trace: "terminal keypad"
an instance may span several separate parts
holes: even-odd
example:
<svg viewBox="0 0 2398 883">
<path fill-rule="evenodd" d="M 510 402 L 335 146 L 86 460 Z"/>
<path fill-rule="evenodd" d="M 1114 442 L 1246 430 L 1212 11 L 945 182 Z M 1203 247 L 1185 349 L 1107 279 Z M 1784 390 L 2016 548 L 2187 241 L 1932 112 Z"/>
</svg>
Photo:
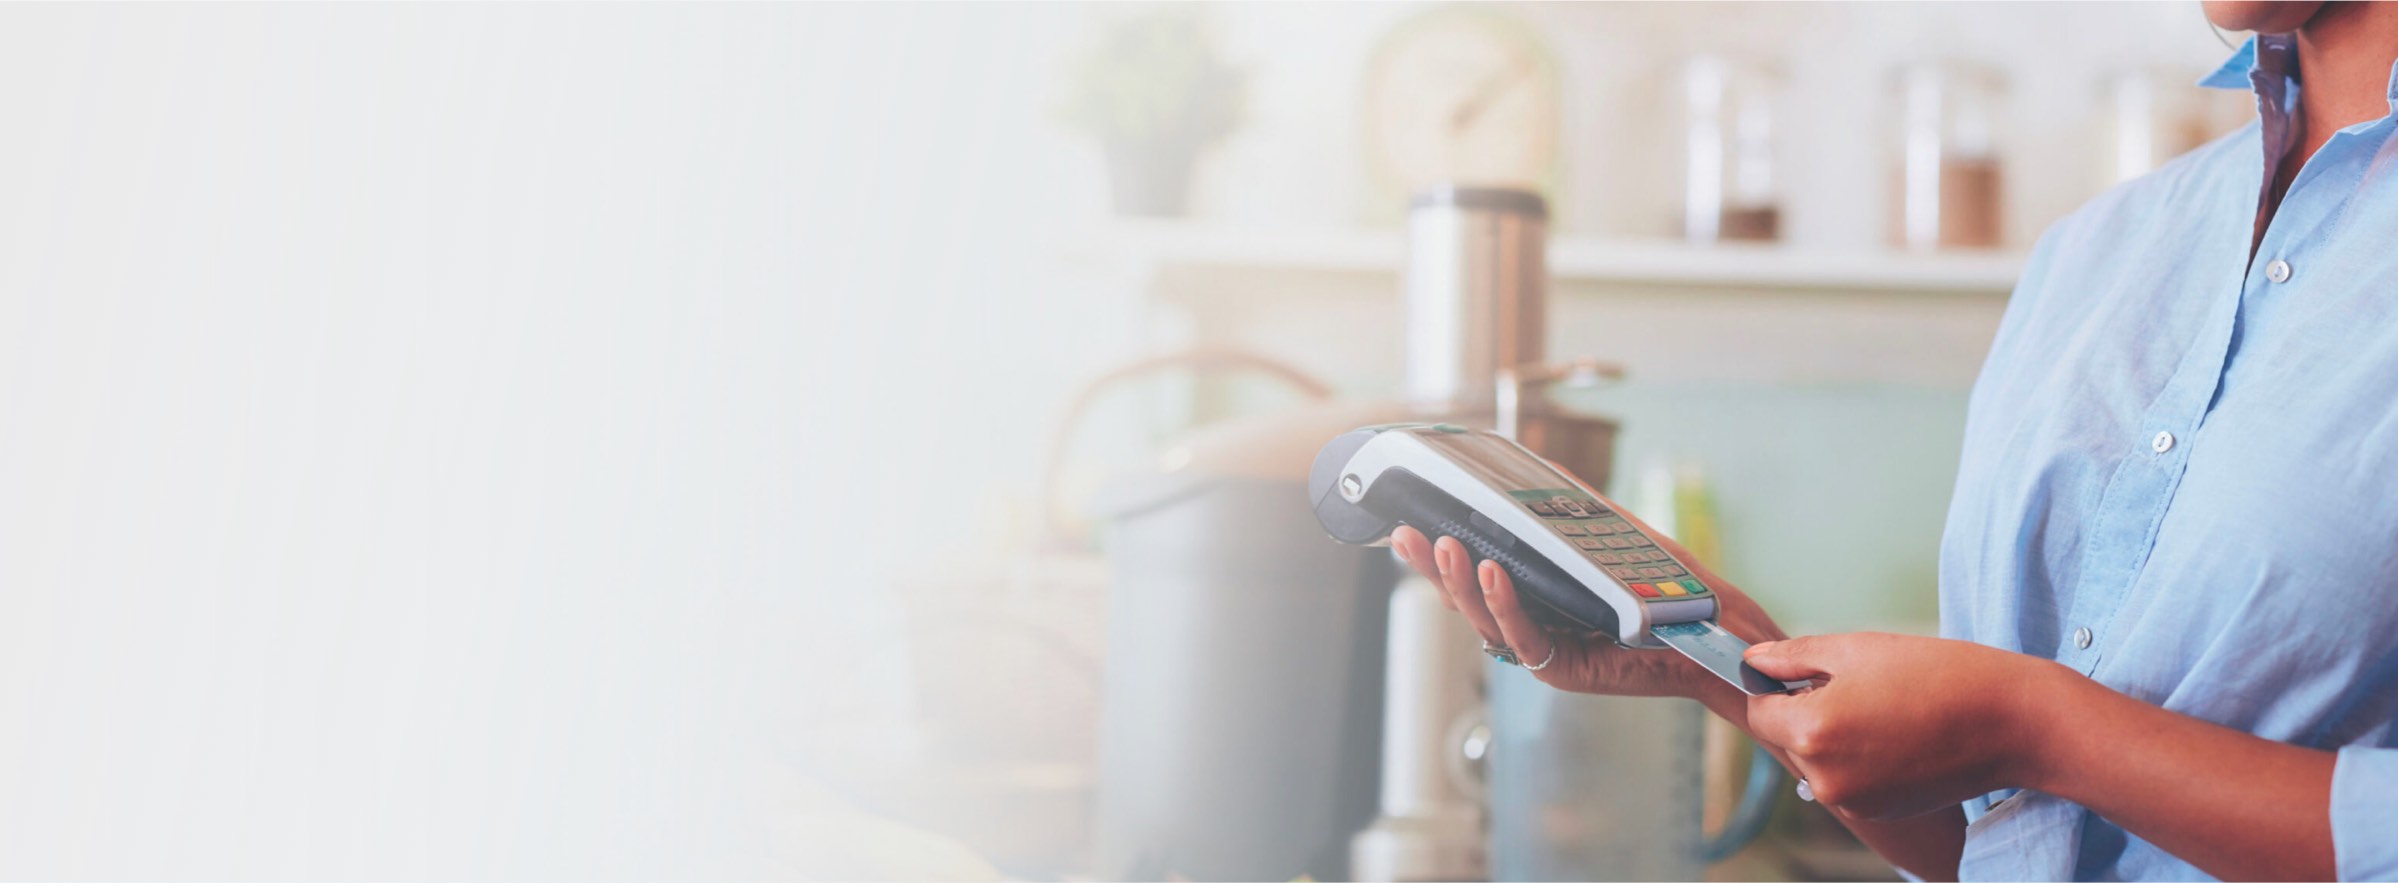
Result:
<svg viewBox="0 0 2398 883">
<path fill-rule="evenodd" d="M 1602 502 L 1559 495 L 1546 500 L 1527 502 L 1525 506 L 1548 522 L 1609 575 L 1645 599 L 1661 600 L 1709 594 L 1707 588 L 1696 576 L 1632 524 Z"/>
</svg>

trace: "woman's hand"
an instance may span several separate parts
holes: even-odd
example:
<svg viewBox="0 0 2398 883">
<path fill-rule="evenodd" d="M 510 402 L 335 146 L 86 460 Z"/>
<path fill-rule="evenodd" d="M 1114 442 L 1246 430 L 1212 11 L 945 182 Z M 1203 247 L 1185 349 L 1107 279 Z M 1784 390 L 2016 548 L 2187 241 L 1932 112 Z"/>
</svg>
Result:
<svg viewBox="0 0 2398 883">
<path fill-rule="evenodd" d="M 1807 637 L 1755 645 L 1746 660 L 1763 673 L 1784 681 L 1816 681 L 1817 687 L 1797 693 L 1749 697 L 1747 721 L 1753 736 L 1779 750 L 1819 800 L 1849 816 L 1873 819 L 1899 818 L 1945 807 L 2000 788 L 2031 786 L 2044 749 L 2041 712 L 2062 707 L 2079 675 L 2053 662 L 1965 641 L 1875 633 Z"/>
<path fill-rule="evenodd" d="M 1512 648 L 1527 665 L 1540 663 L 1553 649 L 1557 656 L 1535 676 L 1552 686 L 1571 691 L 1625 695 L 1667 695 L 1693 698 L 1742 729 L 1749 729 L 1747 696 L 1721 679 L 1673 650 L 1629 650 L 1616 645 L 1608 636 L 1559 633 L 1543 630 L 1526 615 L 1507 575 L 1496 565 L 1471 566 L 1466 548 L 1450 537 L 1433 544 L 1420 532 L 1403 526 L 1394 531 L 1392 545 L 1399 556 L 1439 588 L 1447 605 L 1461 612 L 1487 642 Z M 1926 879 L 1955 879 L 1964 826 L 1963 816 L 1953 804 L 1946 813 L 1893 822 L 1872 822 L 1844 816 L 1843 822 L 1878 853 Z M 1697 564 L 1695 558 L 1675 542 L 1633 519 L 1704 582 L 1719 598 L 1718 624 L 1749 641 L 1781 641 L 1786 636 L 1745 593 Z"/>
<path fill-rule="evenodd" d="M 2002 788 L 2025 788 L 2081 805 L 2219 879 L 2331 879 L 2339 872 L 2330 812 L 2337 753 L 2275 741 L 2150 705 L 2048 660 L 1957 640 L 1866 633 L 1809 637 L 1754 646 L 1746 659 L 1776 679 L 1816 681 L 1821 685 L 1801 693 L 1750 697 L 1747 716 L 1750 732 L 1808 780 L 1812 792 L 1887 858 L 1926 878 L 1955 875 L 1963 839 L 1956 802 Z M 1942 814 L 1885 821 L 1928 811 Z M 1934 850 L 1918 845 L 1946 837 Z"/>
<path fill-rule="evenodd" d="M 1722 699 L 1739 693 L 1685 657 L 1670 650 L 1631 650 L 1616 645 L 1610 637 L 1550 631 L 1531 621 L 1503 568 L 1486 561 L 1476 568 L 1463 544 L 1446 536 L 1433 543 L 1417 530 L 1402 526 L 1394 531 L 1391 544 L 1398 556 L 1440 589 L 1445 605 L 1460 612 L 1486 642 L 1510 648 L 1527 667 L 1551 660 L 1533 676 L 1556 688 L 1578 692 L 1619 695 L 1679 696 Z M 1718 620 L 1728 629 L 1752 640 L 1784 637 L 1759 607 L 1728 583 L 1697 565 L 1691 554 L 1654 530 L 1648 531 L 1716 593 L 1723 608 Z M 1737 715 L 1741 706 L 1735 701 L 1707 703 Z"/>
</svg>

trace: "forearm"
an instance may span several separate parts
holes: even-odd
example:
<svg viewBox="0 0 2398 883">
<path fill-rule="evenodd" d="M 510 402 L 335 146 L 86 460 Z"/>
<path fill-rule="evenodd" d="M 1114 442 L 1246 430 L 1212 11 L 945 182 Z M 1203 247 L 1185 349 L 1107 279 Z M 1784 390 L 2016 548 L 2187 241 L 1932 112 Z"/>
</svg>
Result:
<svg viewBox="0 0 2398 883">
<path fill-rule="evenodd" d="M 2026 759 L 2017 775 L 2030 788 L 2081 804 L 2139 837 L 2221 879 L 2336 879 L 2337 871 L 2330 816 L 2331 786 L 2337 755 L 2261 738 L 2138 701 L 2061 667 L 2049 686 L 2026 692 L 2033 706 L 2018 712 L 2029 718 Z"/>
<path fill-rule="evenodd" d="M 1837 812 L 1833 813 L 1855 836 L 1884 860 L 1928 881 L 1956 880 L 1963 849 L 1965 822 L 1960 805 L 1951 807 L 1906 819 L 1880 821 L 1852 818 Z M 1708 680 L 1694 683 L 1693 696 L 1707 708 L 1747 732 L 1747 703 L 1744 695 L 1727 683 L 1709 676 Z M 1786 768 L 1792 768 L 1791 761 L 1769 745 L 1764 745 Z"/>
</svg>

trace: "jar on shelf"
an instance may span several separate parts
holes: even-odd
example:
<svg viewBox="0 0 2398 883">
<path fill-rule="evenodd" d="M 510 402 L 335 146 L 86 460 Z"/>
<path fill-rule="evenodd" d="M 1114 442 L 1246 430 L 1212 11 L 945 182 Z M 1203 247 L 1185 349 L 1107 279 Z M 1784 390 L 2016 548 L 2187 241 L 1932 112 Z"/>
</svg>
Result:
<svg viewBox="0 0 2398 883">
<path fill-rule="evenodd" d="M 2201 76 L 2198 71 L 2161 67 L 2129 67 L 2110 72 L 2100 80 L 2101 115 L 2097 161 L 2098 179 L 2102 188 L 2143 175 L 2170 160 L 2246 123 L 2254 114 L 2251 94 L 2243 90 L 2200 89 L 2191 85 Z"/>
<path fill-rule="evenodd" d="M 2138 177 L 2202 143 L 2209 135 L 2204 109 L 2198 100 L 2204 91 L 2188 85 L 2197 78 L 2144 67 L 2115 70 L 2102 79 L 2101 171 L 2103 183 L 2108 186 Z"/>
<path fill-rule="evenodd" d="M 1776 170 L 1776 122 L 1780 101 L 1780 78 L 1772 66 L 1713 55 L 1698 55 L 1685 62 L 1681 86 L 1683 114 L 1683 229 L 1686 240 L 1702 244 L 1725 240 L 1768 241 L 1779 239 L 1782 196 Z"/>
<path fill-rule="evenodd" d="M 2006 92 L 2004 78 L 1991 68 L 1951 61 L 1910 64 L 1899 69 L 1893 79 L 1892 102 L 1897 124 L 1892 215 L 1892 243 L 1905 249 L 1988 248 L 2002 245 L 2001 111 Z"/>
</svg>

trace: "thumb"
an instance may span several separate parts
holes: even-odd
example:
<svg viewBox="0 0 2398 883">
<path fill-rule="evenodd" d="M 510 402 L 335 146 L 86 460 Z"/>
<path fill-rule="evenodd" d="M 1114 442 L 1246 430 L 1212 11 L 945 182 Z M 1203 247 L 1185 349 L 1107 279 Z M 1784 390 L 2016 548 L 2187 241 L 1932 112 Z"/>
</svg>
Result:
<svg viewBox="0 0 2398 883">
<path fill-rule="evenodd" d="M 1778 680 L 1799 681 L 1828 678 L 1835 673 L 1841 648 L 1836 636 L 1812 636 L 1755 644 L 1745 651 L 1743 660 L 1760 672 Z"/>
</svg>

